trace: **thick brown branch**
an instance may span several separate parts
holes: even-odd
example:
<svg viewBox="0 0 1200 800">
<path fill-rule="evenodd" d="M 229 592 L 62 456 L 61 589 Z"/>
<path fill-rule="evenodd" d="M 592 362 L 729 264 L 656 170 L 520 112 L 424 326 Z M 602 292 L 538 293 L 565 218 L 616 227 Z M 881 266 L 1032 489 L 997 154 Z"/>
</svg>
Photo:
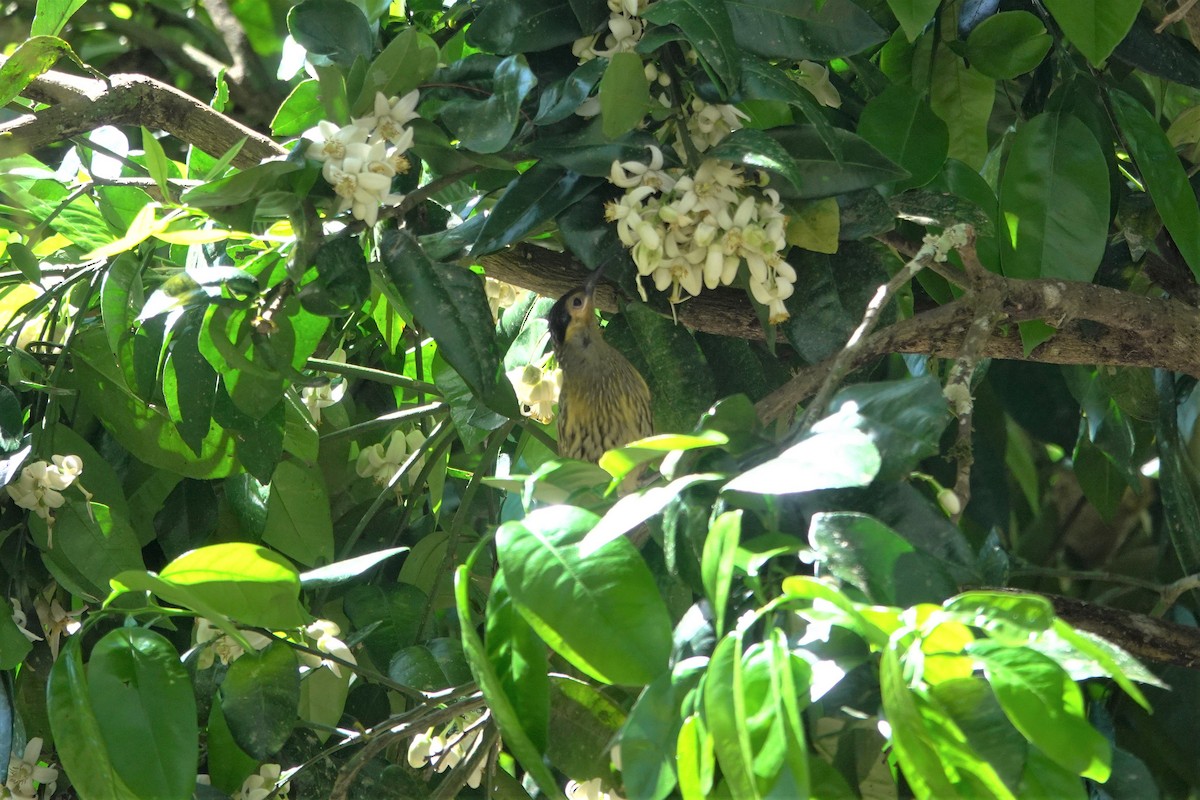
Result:
<svg viewBox="0 0 1200 800">
<path fill-rule="evenodd" d="M 153 79 L 138 75 L 113 75 L 107 87 L 103 81 L 81 78 L 51 71 L 37 79 L 22 94 L 40 102 L 55 103 L 51 108 L 0 125 L 0 157 L 13 156 L 108 125 L 132 124 L 165 131 L 215 157 L 220 157 L 244 137 L 247 141 L 232 163 L 244 169 L 268 158 L 286 155 L 286 151 L 270 139 L 217 112 L 179 90 Z"/>
<path fill-rule="evenodd" d="M 1200 667 L 1200 629 L 1180 625 L 1145 615 L 1056 595 L 1047 595 L 1059 616 L 1074 626 L 1098 635 L 1121 647 L 1140 660 L 1195 668 Z"/>
</svg>

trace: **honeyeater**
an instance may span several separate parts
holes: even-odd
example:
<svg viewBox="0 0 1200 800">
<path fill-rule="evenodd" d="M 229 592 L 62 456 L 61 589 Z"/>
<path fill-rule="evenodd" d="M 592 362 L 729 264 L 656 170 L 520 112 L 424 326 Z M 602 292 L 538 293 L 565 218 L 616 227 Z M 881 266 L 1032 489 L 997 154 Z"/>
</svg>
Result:
<svg viewBox="0 0 1200 800">
<path fill-rule="evenodd" d="M 651 435 L 653 430 L 650 392 L 641 374 L 622 354 L 603 339 L 593 304 L 593 293 L 600 274 L 597 269 L 584 285 L 563 295 L 549 311 L 548 324 L 555 354 L 562 373 L 558 417 L 559 456 L 595 462 L 605 451 Z"/>
</svg>

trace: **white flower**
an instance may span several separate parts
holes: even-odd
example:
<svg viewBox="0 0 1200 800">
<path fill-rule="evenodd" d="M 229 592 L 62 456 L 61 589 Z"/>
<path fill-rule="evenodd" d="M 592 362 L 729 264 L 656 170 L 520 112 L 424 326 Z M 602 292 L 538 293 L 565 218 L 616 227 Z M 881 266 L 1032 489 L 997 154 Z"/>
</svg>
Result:
<svg viewBox="0 0 1200 800">
<path fill-rule="evenodd" d="M 356 472 L 361 477 L 371 477 L 379 486 L 387 486 L 411 454 L 424 443 L 426 436 L 419 430 L 414 429 L 406 434 L 396 430 L 387 441 L 386 449 L 382 442 L 361 450 L 356 462 Z M 411 483 L 411 478 L 421 471 L 425 460 L 423 456 L 416 461 L 403 480 L 396 485 L 397 494 Z"/>
<path fill-rule="evenodd" d="M 553 405 L 557 402 L 561 386 L 561 369 L 544 370 L 536 365 L 530 364 L 509 371 L 506 373 L 515 390 L 522 414 L 545 424 L 553 420 Z"/>
<path fill-rule="evenodd" d="M 316 648 L 321 651 L 337 657 L 342 661 L 352 664 L 357 664 L 356 658 L 345 643 L 339 638 L 341 631 L 339 626 L 331 620 L 318 619 L 306 628 L 306 633 L 316 640 Z M 337 677 L 342 677 L 341 666 L 338 662 L 328 659 L 322 659 L 309 653 L 302 653 L 301 658 L 310 668 L 328 667 Z"/>
<path fill-rule="evenodd" d="M 280 779 L 281 769 L 280 764 L 263 764 L 257 773 L 251 775 L 245 779 L 239 792 L 235 800 L 263 800 L 274 790 Z M 291 787 L 285 781 L 275 794 L 276 798 L 286 798 Z"/>
<path fill-rule="evenodd" d="M 829 67 L 810 61 L 801 61 L 798 65 L 799 75 L 796 82 L 812 93 L 820 104 L 833 108 L 839 108 L 841 104 L 840 95 L 829 80 Z"/>
<path fill-rule="evenodd" d="M 195 623 L 195 639 L 197 647 L 201 649 L 196 663 L 198 669 L 207 669 L 213 666 L 218 657 L 222 664 L 228 665 L 245 653 L 244 649 L 238 641 L 231 637 L 205 617 L 197 617 Z M 261 650 L 272 642 L 271 638 L 253 631 L 242 631 L 241 633 L 256 650 Z"/>
<path fill-rule="evenodd" d="M 435 734 L 433 728 L 416 735 L 410 743 L 407 757 L 409 765 L 416 769 L 432 764 L 438 774 L 457 767 L 461 763 L 470 761 L 482 742 L 483 721 L 480 712 L 472 712 L 456 719 L 448 725 L 439 733 Z M 478 788 L 481 784 L 487 759 L 481 758 L 465 782 L 472 788 Z"/>
<path fill-rule="evenodd" d="M 330 382 L 320 386 L 307 386 L 302 388 L 300 393 L 302 401 L 309 413 L 315 425 L 321 425 L 321 410 L 337 403 L 345 396 L 347 383 L 338 377 Z"/>
<path fill-rule="evenodd" d="M 328 121 L 320 121 L 317 126 L 306 132 L 303 136 L 312 142 L 305 152 L 305 156 L 323 162 L 339 162 L 345 157 L 347 145 L 358 143 L 366 143 L 372 130 L 356 123 L 346 126 L 340 127 Z"/>
<path fill-rule="evenodd" d="M 485 292 L 494 320 L 498 319 L 500 310 L 508 308 L 514 305 L 529 292 L 513 285 L 487 276 L 485 280 Z"/>
<path fill-rule="evenodd" d="M 41 641 L 42 637 L 38 636 L 27 629 L 28 619 L 17 598 L 11 596 L 9 599 L 13 609 L 12 620 L 29 642 Z"/>
<path fill-rule="evenodd" d="M 55 783 L 58 776 L 58 770 L 50 767 L 39 766 L 39 760 L 43 742 L 39 736 L 28 741 L 21 757 L 11 754 L 5 785 L 13 797 L 22 800 L 35 800 L 37 795 L 34 783 L 43 786 Z"/>
<path fill-rule="evenodd" d="M 402 97 L 387 98 L 380 92 L 376 93 L 374 108 L 374 135 L 388 141 L 402 154 L 413 144 L 414 133 L 412 129 L 407 127 L 408 123 L 419 117 L 415 110 L 419 102 L 419 91 L 415 89 Z"/>
<path fill-rule="evenodd" d="M 567 783 L 564 792 L 568 800 L 624 800 L 617 793 L 603 790 L 602 781 L 599 777 L 582 783 L 572 780 Z"/>
<path fill-rule="evenodd" d="M 52 526 L 53 522 L 52 511 L 63 506 L 65 499 L 61 492 L 65 490 L 75 482 L 83 470 L 82 460 L 76 455 L 53 455 L 52 462 L 38 461 L 26 465 L 17 481 L 6 488 L 8 494 L 18 506 L 32 511 Z M 84 491 L 84 496 L 90 499 L 90 494 Z"/>
</svg>

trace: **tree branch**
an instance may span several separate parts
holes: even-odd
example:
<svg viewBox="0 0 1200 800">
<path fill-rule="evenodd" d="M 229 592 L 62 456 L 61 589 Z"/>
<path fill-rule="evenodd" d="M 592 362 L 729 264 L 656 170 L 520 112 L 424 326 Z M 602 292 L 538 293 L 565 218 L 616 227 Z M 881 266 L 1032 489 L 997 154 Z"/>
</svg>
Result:
<svg viewBox="0 0 1200 800">
<path fill-rule="evenodd" d="M 267 137 L 223 115 L 184 93 L 155 79 L 133 74 L 112 75 L 107 86 L 103 81 L 82 78 L 51 70 L 37 79 L 21 94 L 38 102 L 52 104 L 50 108 L 0 124 L 0 157 L 11 157 L 108 125 L 130 124 L 165 131 L 215 157 L 220 157 L 244 137 L 248 140 L 232 162 L 241 169 L 253 166 L 268 158 L 286 155 L 287 151 Z M 7 60 L 0 56 L 0 66 Z"/>
</svg>

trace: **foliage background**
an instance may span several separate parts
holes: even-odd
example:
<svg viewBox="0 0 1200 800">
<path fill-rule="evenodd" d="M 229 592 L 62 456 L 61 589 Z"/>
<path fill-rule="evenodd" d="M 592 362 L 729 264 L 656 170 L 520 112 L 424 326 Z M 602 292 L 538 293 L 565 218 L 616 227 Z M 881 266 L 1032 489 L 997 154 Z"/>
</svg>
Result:
<svg viewBox="0 0 1200 800">
<path fill-rule="evenodd" d="M 611 9 L 593 0 L 488 0 L 478 3 L 43 2 L 15 2 L 3 19 L 0 304 L 6 384 L 0 390 L 0 478 L 16 487 L 29 463 L 71 453 L 84 465 L 49 524 L 10 501 L 0 509 L 0 757 L 57 765 L 57 797 L 263 797 L 262 763 L 290 768 L 290 797 L 556 796 L 570 780 L 621 797 L 1188 797 L 1200 783 L 1193 708 L 1200 517 L 1195 464 L 1200 214 L 1192 185 L 1200 72 L 1192 14 L 1140 0 L 1013 2 L 978 0 L 658 0 L 638 12 L 647 24 L 636 58 L 673 77 L 665 108 L 629 56 L 580 64 L 571 43 L 607 24 Z M 740 283 L 670 308 L 661 295 L 639 303 L 633 263 L 604 216 L 612 161 L 638 161 L 685 123 L 693 99 L 738 105 L 747 122 L 712 152 L 763 174 L 785 203 L 796 288 L 777 327 Z M 542 360 L 549 300 L 607 262 L 606 337 L 638 364 L 654 391 L 659 440 L 588 465 L 553 460 L 553 428 L 522 417 L 506 371 Z M 323 119 L 342 125 L 370 111 L 377 90 L 396 96 L 421 90 L 411 161 L 377 227 L 332 214 L 334 195 L 297 139 Z M 453 770 L 415 766 L 404 756 L 416 736 L 473 720 L 477 744 Z M 384 487 L 356 473 L 356 458 L 397 431 L 409 436 Z M 537 290 L 493 320 L 480 272 Z M 194 617 L 206 618 L 247 652 L 228 664 L 195 634 Z M 802 62 L 825 68 L 841 105 L 826 108 L 806 86 Z M 922 240 L 966 224 L 973 233 L 933 261 Z M 621 499 L 609 488 L 647 464 L 647 487 Z M 879 286 L 888 286 L 864 336 L 852 338 Z M 323 388 L 345 394 L 316 413 L 311 398 Z M 575 114 L 591 95 L 600 116 Z"/>
</svg>

